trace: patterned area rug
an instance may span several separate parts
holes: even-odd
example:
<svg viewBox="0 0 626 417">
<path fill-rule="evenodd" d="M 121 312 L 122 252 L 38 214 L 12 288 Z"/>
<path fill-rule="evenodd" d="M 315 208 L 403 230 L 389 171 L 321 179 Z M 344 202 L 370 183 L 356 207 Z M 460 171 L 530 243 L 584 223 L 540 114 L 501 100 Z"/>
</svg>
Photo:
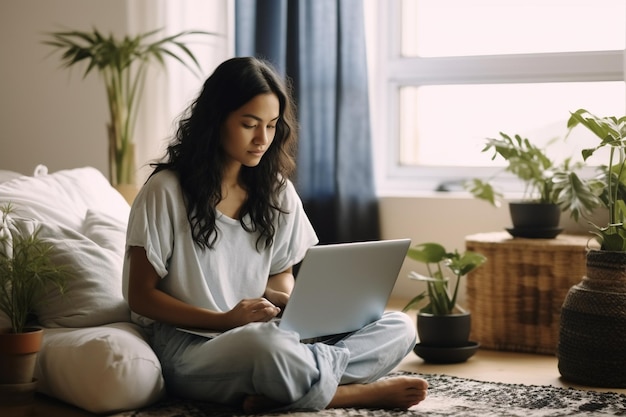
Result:
<svg viewBox="0 0 626 417">
<path fill-rule="evenodd" d="M 485 382 L 443 375 L 418 375 L 430 381 L 429 395 L 426 400 L 409 410 L 334 409 L 315 412 L 306 412 L 302 411 L 278 414 L 263 414 L 262 416 L 314 417 L 340 417 L 363 416 L 380 417 L 401 416 L 460 417 L 499 417 L 536 416 L 541 417 L 626 415 L 626 395 L 615 393 L 604 393 L 544 386 Z M 110 417 L 220 417 L 245 415 L 239 411 L 212 404 L 168 399 L 145 409 L 122 413 Z M 397 374 L 411 374 L 406 371 Z"/>
</svg>

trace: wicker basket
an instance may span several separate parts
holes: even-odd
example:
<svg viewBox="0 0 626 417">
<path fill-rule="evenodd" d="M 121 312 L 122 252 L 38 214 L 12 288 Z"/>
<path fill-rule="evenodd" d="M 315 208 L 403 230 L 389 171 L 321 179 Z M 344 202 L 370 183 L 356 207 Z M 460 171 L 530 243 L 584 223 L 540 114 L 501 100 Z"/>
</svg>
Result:
<svg viewBox="0 0 626 417">
<path fill-rule="evenodd" d="M 512 238 L 507 232 L 496 232 L 466 236 L 466 248 L 483 254 L 489 259 L 484 265 L 471 273 L 467 280 L 467 305 L 472 314 L 472 326 L 471 339 L 479 342 L 483 348 L 533 353 L 555 354 L 558 342 L 560 314 L 562 305 L 570 287 L 580 282 L 585 273 L 585 259 L 589 236 L 561 235 L 553 239 L 536 239 Z"/>
</svg>

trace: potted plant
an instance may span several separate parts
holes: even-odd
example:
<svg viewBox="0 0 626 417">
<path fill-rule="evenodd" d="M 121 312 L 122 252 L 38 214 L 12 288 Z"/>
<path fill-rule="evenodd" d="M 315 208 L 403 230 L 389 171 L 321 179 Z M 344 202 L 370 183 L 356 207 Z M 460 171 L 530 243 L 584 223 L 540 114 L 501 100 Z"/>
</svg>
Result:
<svg viewBox="0 0 626 417">
<path fill-rule="evenodd" d="M 507 229 L 513 236 L 532 238 L 554 238 L 563 230 L 559 226 L 561 211 L 569 210 L 576 221 L 581 212 L 589 212 L 600 204 L 597 195 L 589 192 L 584 180 L 578 176 L 577 171 L 583 163 L 572 163 L 570 157 L 557 164 L 545 151 L 519 135 L 510 136 L 500 131 L 500 138 L 488 138 L 483 152 L 493 150 L 493 159 L 499 156 L 508 161 L 505 171 L 511 173 L 524 183 L 524 193 L 521 201 L 510 201 L 509 206 L 513 227 Z M 484 200 L 497 207 L 501 204 L 503 194 L 497 191 L 489 180 L 473 179 L 464 184 L 466 189 L 475 197 Z"/>
<path fill-rule="evenodd" d="M 10 216 L 13 210 L 9 203 L 0 207 L 0 310 L 10 319 L 11 328 L 0 328 L 0 388 L 0 395 L 7 400 L 19 401 L 24 398 L 32 399 L 36 384 L 33 376 L 37 354 L 41 346 L 43 329 L 35 327 L 28 327 L 31 315 L 44 294 L 49 291 L 64 291 L 69 274 L 64 266 L 53 263 L 51 256 L 52 245 L 39 238 L 39 228 L 34 228 L 31 222 L 16 222 Z"/>
<path fill-rule="evenodd" d="M 626 387 L 626 357 L 623 353 L 623 348 L 626 344 L 626 155 L 626 117 L 597 117 L 583 108 L 572 113 L 567 125 L 570 130 L 582 125 L 599 139 L 598 146 L 581 151 L 585 161 L 600 150 L 608 150 L 608 164 L 600 167 L 600 173 L 593 183 L 593 190 L 587 190 L 598 194 L 603 205 L 609 211 L 606 225 L 591 224 L 595 240 L 599 243 L 599 248 L 589 248 L 586 257 L 586 273 L 581 282 L 570 288 L 562 306 L 557 351 L 559 371 L 564 378 L 585 385 L 612 387 Z"/>
<path fill-rule="evenodd" d="M 193 35 L 212 35 L 211 33 L 200 31 L 186 31 L 152 40 L 161 30 L 156 30 L 130 37 L 119 39 L 112 35 L 104 36 L 96 29 L 89 31 L 63 31 L 49 33 L 51 39 L 43 42 L 62 53 L 61 60 L 64 67 L 71 67 L 82 62 L 87 64 L 84 74 L 85 77 L 93 70 L 97 70 L 105 83 L 109 112 L 109 119 L 107 126 L 109 145 L 109 154 L 110 182 L 122 191 L 125 186 L 135 187 L 134 127 L 139 107 L 147 69 L 152 62 L 164 67 L 166 57 L 173 58 L 191 70 L 201 68 L 196 57 L 181 39 Z"/>
<path fill-rule="evenodd" d="M 468 251 L 461 253 L 457 251 L 449 252 L 439 243 L 423 243 L 408 248 L 407 257 L 425 265 L 429 275 L 424 275 L 413 271 L 409 274 L 410 278 L 426 283 L 427 288 L 408 302 L 403 311 L 418 309 L 417 320 L 417 327 L 420 343 L 416 345 L 415 352 L 427 361 L 443 363 L 450 363 L 464 361 L 476 351 L 478 344 L 468 341 L 471 327 L 471 314 L 457 304 L 457 300 L 461 278 L 482 265 L 486 261 L 486 257 L 479 253 Z M 444 270 L 450 271 L 455 278 L 454 288 L 451 292 L 449 285 L 449 279 Z"/>
</svg>

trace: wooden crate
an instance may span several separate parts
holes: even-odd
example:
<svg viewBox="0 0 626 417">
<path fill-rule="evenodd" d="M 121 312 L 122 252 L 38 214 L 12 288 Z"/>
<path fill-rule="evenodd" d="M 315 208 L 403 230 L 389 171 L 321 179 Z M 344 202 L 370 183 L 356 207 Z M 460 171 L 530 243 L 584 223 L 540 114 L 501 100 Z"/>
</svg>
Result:
<svg viewBox="0 0 626 417">
<path fill-rule="evenodd" d="M 560 313 L 563 302 L 570 287 L 580 282 L 586 271 L 586 252 L 591 237 L 561 234 L 554 239 L 536 239 L 514 238 L 506 232 L 494 232 L 466 236 L 466 249 L 481 253 L 488 258 L 487 262 L 467 277 L 467 306 L 472 314 L 472 327 L 471 338 L 485 348 L 532 353 L 555 354 L 558 341 Z"/>
</svg>

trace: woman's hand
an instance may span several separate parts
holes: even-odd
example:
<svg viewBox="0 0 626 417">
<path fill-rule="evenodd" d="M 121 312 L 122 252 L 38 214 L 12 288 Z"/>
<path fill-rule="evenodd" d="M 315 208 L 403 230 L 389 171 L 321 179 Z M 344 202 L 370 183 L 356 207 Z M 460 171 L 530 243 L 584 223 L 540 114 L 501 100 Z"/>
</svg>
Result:
<svg viewBox="0 0 626 417">
<path fill-rule="evenodd" d="M 245 299 L 240 301 L 235 307 L 225 314 L 225 319 L 229 325 L 228 327 L 233 328 L 241 326 L 251 322 L 266 322 L 277 316 L 280 313 L 281 309 L 265 298 L 257 298 L 253 299 Z"/>
</svg>

